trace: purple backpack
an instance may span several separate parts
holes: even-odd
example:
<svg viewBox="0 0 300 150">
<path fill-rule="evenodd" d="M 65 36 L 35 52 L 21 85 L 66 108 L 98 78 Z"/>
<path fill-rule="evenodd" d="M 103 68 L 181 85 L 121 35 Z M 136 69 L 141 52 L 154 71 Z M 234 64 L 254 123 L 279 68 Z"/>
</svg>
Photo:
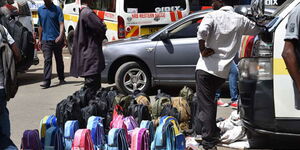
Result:
<svg viewBox="0 0 300 150">
<path fill-rule="evenodd" d="M 39 138 L 39 132 L 36 128 L 35 130 L 25 130 L 23 134 L 21 146 L 21 150 L 22 149 L 26 150 L 24 149 L 37 150 L 42 150 L 42 146 L 41 142 Z"/>
<path fill-rule="evenodd" d="M 131 116 L 127 117 L 123 119 L 128 131 L 134 130 L 134 129 L 138 127 L 138 124 L 135 119 Z"/>
</svg>

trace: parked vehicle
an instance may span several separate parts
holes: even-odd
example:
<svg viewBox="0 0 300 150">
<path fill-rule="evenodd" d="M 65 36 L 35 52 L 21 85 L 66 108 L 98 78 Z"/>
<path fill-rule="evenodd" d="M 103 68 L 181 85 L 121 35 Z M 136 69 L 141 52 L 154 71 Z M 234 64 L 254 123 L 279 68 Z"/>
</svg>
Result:
<svg viewBox="0 0 300 150">
<path fill-rule="evenodd" d="M 300 138 L 300 111 L 296 107 L 296 103 L 299 99 L 294 98 L 294 91 L 293 82 L 287 70 L 283 59 L 281 55 L 284 47 L 284 38 L 286 30 L 286 26 L 289 15 L 293 9 L 298 5 L 300 5 L 300 0 L 285 0 L 287 1 L 272 14 L 273 18 L 263 17 L 258 19 L 268 22 L 267 26 L 268 30 L 256 37 L 255 36 L 254 44 L 250 52 L 239 62 L 240 76 L 239 86 L 240 96 L 240 104 L 241 118 L 245 127 L 248 129 L 248 136 L 251 148 L 289 148 L 291 149 L 300 148 L 299 142 Z M 257 1 L 263 4 L 261 0 Z"/>
<path fill-rule="evenodd" d="M 197 28 L 205 14 L 213 10 L 204 10 L 188 15 L 188 16 L 173 23 L 152 34 L 139 37 L 135 37 L 111 42 L 103 45 L 103 50 L 105 57 L 106 68 L 102 73 L 102 82 L 111 83 L 115 83 L 119 90 L 123 91 L 125 93 L 130 93 L 137 89 L 142 91 L 146 91 L 149 88 L 156 85 L 168 85 L 173 84 L 178 85 L 195 84 L 195 70 L 199 55 L 199 48 L 198 41 L 196 37 L 197 33 Z M 273 10 L 268 10 L 269 12 Z"/>
<path fill-rule="evenodd" d="M 145 1 L 137 0 L 95 0 L 93 8 L 98 16 L 102 19 L 107 26 L 107 30 L 106 35 L 108 41 L 110 41 L 148 34 L 150 34 L 158 30 L 164 26 L 179 19 L 188 15 L 190 11 L 189 6 L 189 0 L 178 0 L 174 1 L 166 0 L 143 0 Z M 74 31 L 76 27 L 78 20 L 79 9 L 81 4 L 79 0 L 66 0 L 63 11 L 65 15 L 65 26 L 67 39 L 69 47 L 70 53 L 72 53 L 72 47 Z"/>
</svg>

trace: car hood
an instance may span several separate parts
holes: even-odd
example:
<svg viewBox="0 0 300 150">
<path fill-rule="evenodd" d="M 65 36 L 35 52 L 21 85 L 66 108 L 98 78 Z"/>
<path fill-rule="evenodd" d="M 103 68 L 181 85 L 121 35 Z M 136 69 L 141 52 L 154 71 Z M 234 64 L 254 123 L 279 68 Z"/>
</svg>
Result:
<svg viewBox="0 0 300 150">
<path fill-rule="evenodd" d="M 133 44 L 134 42 L 134 44 L 139 43 L 144 43 L 149 41 L 151 40 L 146 37 L 132 37 L 130 38 L 122 39 L 114 41 L 108 42 L 103 44 L 103 46 L 108 46 L 108 47 L 116 45 L 120 46 L 121 45 Z"/>
</svg>

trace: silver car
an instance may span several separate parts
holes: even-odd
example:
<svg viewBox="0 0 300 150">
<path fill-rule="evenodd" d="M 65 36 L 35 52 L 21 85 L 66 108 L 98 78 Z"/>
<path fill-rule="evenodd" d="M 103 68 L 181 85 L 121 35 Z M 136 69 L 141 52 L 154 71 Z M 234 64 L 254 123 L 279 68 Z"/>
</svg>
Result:
<svg viewBox="0 0 300 150">
<path fill-rule="evenodd" d="M 213 10 L 204 10 L 189 15 L 173 23 L 166 26 L 160 30 L 148 36 L 136 37 L 110 42 L 103 45 L 103 50 L 105 58 L 106 69 L 101 74 L 103 83 L 115 83 L 119 90 L 125 93 L 131 93 L 135 90 L 145 91 L 149 88 L 156 85 L 168 85 L 172 84 L 181 85 L 195 84 L 195 70 L 199 55 L 199 50 L 197 36 L 197 28 L 206 13 L 207 13 Z"/>
</svg>

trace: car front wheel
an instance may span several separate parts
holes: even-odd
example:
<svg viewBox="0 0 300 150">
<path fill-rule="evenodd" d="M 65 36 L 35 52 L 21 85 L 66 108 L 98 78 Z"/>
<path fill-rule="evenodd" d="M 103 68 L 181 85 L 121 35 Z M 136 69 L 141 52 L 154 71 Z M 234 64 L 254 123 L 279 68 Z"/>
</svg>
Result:
<svg viewBox="0 0 300 150">
<path fill-rule="evenodd" d="M 119 67 L 116 73 L 115 80 L 116 85 L 119 90 L 124 93 L 130 94 L 134 92 L 132 91 L 139 90 L 145 92 L 150 86 L 150 74 L 147 69 L 136 62 L 132 62 L 134 61 L 125 63 Z"/>
</svg>

